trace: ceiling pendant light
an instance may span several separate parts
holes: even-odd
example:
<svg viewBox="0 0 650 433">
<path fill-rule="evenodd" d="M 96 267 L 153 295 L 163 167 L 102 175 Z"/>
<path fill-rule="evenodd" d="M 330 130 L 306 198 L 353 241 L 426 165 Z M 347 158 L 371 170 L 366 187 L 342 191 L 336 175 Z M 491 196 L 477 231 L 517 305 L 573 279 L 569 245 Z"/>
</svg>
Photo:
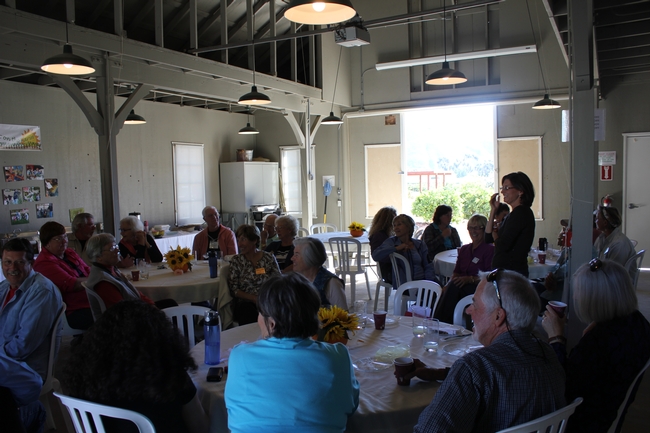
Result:
<svg viewBox="0 0 650 433">
<path fill-rule="evenodd" d="M 292 22 L 310 25 L 321 25 L 334 24 L 346 21 L 354 17 L 356 12 L 349 0 L 291 0 L 287 9 L 284 14 L 285 18 Z"/>
<path fill-rule="evenodd" d="M 145 118 L 139 115 L 135 114 L 134 110 L 131 110 L 124 123 L 125 124 L 135 125 L 138 124 L 146 124 L 146 122 Z"/>
<path fill-rule="evenodd" d="M 45 72 L 62 75 L 88 75 L 95 72 L 95 69 L 88 60 L 80 56 L 73 54 L 72 47 L 68 42 L 68 23 L 66 23 L 66 43 L 63 48 L 63 53 L 56 55 L 45 60 L 41 68 Z"/>
<path fill-rule="evenodd" d="M 339 72 L 341 59 L 342 49 L 341 45 L 340 49 L 338 65 L 333 94 L 330 115 L 324 118 L 321 122 L 321 124 L 328 125 L 338 125 L 343 123 L 343 120 L 333 114 L 333 108 Z"/>
<path fill-rule="evenodd" d="M 434 72 L 426 78 L 425 83 L 429 85 L 451 85 L 464 83 L 468 80 L 463 73 L 459 71 L 450 68 L 450 64 L 447 60 L 446 44 L 446 2 L 443 0 L 443 32 L 444 54 L 445 59 L 440 70 Z"/>
<path fill-rule="evenodd" d="M 243 128 L 238 131 L 238 134 L 243 135 L 254 135 L 259 134 L 259 132 L 255 127 L 251 126 L 250 121 L 250 111 L 249 109 L 247 116 L 247 125 Z"/>
<path fill-rule="evenodd" d="M 550 98 L 550 93 L 547 88 L 544 76 L 539 49 L 537 49 L 536 53 L 545 91 L 544 98 L 533 105 L 532 109 L 540 110 L 545 109 L 554 109 L 561 108 L 561 104 L 558 102 Z M 536 48 L 537 46 L 536 39 L 530 11 L 529 4 L 528 0 L 526 0 L 526 4 L 528 13 L 529 20 L 534 41 Z"/>
<path fill-rule="evenodd" d="M 255 47 L 253 42 L 252 49 L 253 47 L 253 85 L 250 92 L 245 94 L 239 98 L 238 103 L 242 105 L 265 105 L 271 103 L 271 99 L 266 95 L 260 92 L 259 93 L 255 84 Z"/>
</svg>

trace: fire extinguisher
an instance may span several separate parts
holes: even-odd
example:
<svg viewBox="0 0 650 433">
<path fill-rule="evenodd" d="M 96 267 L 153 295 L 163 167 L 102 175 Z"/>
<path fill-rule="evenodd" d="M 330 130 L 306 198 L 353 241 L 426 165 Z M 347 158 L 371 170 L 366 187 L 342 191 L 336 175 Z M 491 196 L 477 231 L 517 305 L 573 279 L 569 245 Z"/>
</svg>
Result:
<svg viewBox="0 0 650 433">
<path fill-rule="evenodd" d="M 613 200 L 611 196 L 609 195 L 605 195 L 601 200 L 601 205 L 605 207 L 611 207 L 613 203 Z"/>
</svg>

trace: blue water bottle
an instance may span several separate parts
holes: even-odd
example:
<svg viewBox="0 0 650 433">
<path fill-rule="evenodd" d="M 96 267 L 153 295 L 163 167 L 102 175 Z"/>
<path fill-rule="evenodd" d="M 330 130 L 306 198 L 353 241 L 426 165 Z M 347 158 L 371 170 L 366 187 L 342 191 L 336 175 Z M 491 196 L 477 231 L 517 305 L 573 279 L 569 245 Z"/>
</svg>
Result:
<svg viewBox="0 0 650 433">
<path fill-rule="evenodd" d="M 205 358 L 205 364 L 212 365 L 216 365 L 220 363 L 220 317 L 217 311 L 211 310 L 207 310 L 204 315 Z"/>
<path fill-rule="evenodd" d="M 216 254 L 214 250 L 212 250 L 208 252 L 208 260 L 209 266 L 210 278 L 217 278 L 218 276 L 218 259 Z"/>
</svg>

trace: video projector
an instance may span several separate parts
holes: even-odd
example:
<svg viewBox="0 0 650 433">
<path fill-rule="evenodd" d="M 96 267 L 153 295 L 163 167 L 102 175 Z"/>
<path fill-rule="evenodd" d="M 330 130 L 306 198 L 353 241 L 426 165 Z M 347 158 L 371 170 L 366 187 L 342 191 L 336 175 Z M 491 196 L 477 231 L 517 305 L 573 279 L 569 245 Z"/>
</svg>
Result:
<svg viewBox="0 0 650 433">
<path fill-rule="evenodd" d="M 354 26 L 352 27 L 348 27 L 341 29 L 336 30 L 334 34 L 335 36 L 335 42 L 340 45 L 347 47 L 350 47 L 366 45 L 370 43 L 370 37 L 369 33 L 366 29 L 361 27 Z"/>
</svg>

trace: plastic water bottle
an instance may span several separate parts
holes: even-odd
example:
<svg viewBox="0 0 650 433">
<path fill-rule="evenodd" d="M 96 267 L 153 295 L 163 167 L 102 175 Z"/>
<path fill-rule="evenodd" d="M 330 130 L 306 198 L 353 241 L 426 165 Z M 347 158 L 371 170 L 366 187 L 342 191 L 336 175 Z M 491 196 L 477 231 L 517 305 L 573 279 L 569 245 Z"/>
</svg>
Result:
<svg viewBox="0 0 650 433">
<path fill-rule="evenodd" d="M 210 278 L 217 278 L 218 276 L 218 259 L 216 254 L 214 250 L 212 250 L 208 252 L 208 260 L 209 266 Z"/>
<path fill-rule="evenodd" d="M 220 363 L 220 317 L 217 311 L 211 310 L 207 310 L 204 315 L 205 358 L 205 364 L 212 365 L 216 365 Z"/>
</svg>

